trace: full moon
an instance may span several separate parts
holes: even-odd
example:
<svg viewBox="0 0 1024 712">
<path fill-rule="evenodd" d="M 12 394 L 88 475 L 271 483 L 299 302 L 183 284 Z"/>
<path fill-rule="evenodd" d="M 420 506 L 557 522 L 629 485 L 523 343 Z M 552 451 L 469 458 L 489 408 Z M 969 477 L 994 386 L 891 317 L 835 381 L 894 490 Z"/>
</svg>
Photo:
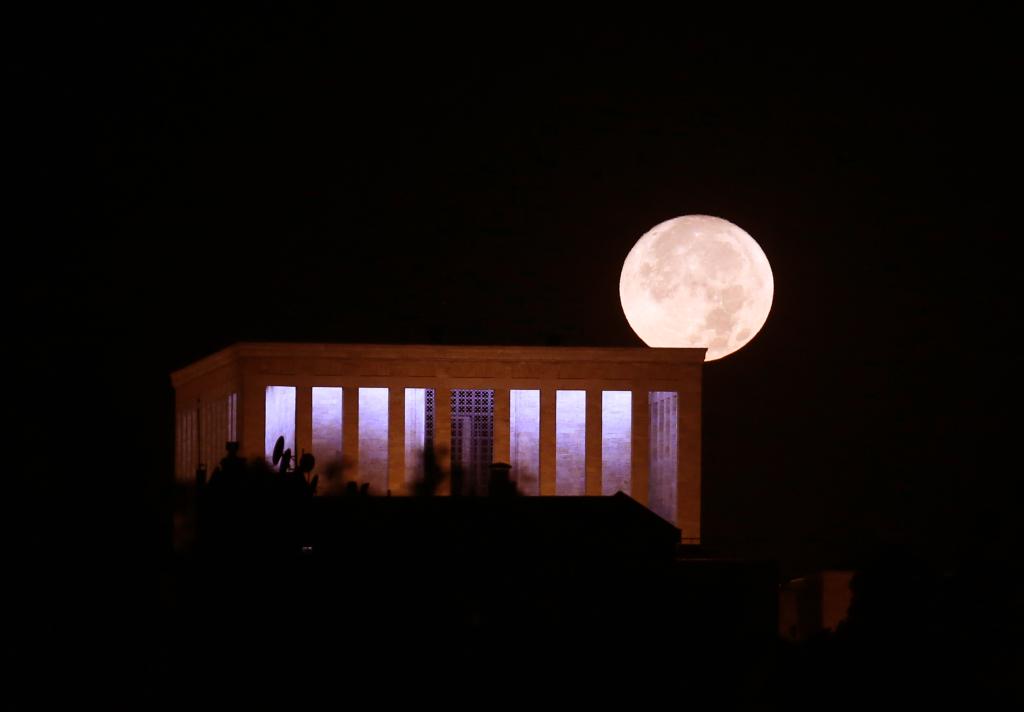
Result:
<svg viewBox="0 0 1024 712">
<path fill-rule="evenodd" d="M 772 272 L 767 257 L 751 236 L 741 228 L 721 218 L 701 215 L 687 215 L 662 222 L 643 235 L 628 254 L 622 268 L 619 287 L 622 308 L 631 327 L 649 347 L 707 347 L 705 361 L 720 359 L 740 349 L 756 335 L 766 321 L 773 299 L 774 285 Z"/>
</svg>

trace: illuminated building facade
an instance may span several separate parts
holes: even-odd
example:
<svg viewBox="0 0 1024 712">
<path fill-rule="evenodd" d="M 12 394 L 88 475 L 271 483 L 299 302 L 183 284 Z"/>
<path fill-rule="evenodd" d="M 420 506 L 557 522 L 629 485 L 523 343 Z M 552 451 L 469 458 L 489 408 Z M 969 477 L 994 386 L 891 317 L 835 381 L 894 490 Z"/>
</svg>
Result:
<svg viewBox="0 0 1024 712">
<path fill-rule="evenodd" d="M 176 477 L 189 481 L 201 465 L 210 471 L 223 456 L 226 441 L 237 441 L 243 457 L 269 457 L 279 435 L 295 455 L 312 452 L 319 472 L 338 462 L 343 479 L 367 483 L 372 494 L 407 495 L 422 477 L 426 452 L 446 476 L 439 494 L 486 495 L 490 463 L 507 462 L 518 490 L 528 496 L 601 496 L 623 491 L 681 529 L 684 543 L 700 542 L 701 432 L 701 388 L 705 349 L 240 343 L 214 354 L 171 374 L 176 394 Z M 321 477 L 321 492 L 339 484 Z"/>
</svg>

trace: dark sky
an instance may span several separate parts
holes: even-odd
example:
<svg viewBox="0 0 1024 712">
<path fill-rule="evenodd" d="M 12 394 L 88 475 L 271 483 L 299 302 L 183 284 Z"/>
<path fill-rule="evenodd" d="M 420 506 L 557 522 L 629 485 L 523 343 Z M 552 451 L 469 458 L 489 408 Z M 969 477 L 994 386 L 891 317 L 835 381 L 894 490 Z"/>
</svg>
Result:
<svg viewBox="0 0 1024 712">
<path fill-rule="evenodd" d="M 1008 523 L 1014 490 L 1012 403 L 1018 384 L 1010 344 L 1019 328 L 1009 211 L 1019 185 L 1019 55 L 1005 18 L 749 18 L 648 17 L 638 23 L 619 16 L 578 18 L 473 15 L 364 17 L 342 10 L 310 14 L 266 3 L 237 14 L 166 9 L 126 13 L 32 14 L 11 23 L 8 124 L 13 216 L 6 249 L 15 274 L 15 326 L 22 352 L 46 385 L 28 394 L 25 424 L 54 456 L 77 456 L 93 436 L 113 444 L 119 491 L 132 493 L 144 469 L 145 516 L 155 511 L 172 452 L 171 370 L 241 339 L 640 346 L 619 308 L 617 286 L 622 260 L 640 235 L 661 220 L 688 213 L 718 214 L 750 231 L 772 262 L 777 292 L 768 323 L 749 347 L 705 368 L 705 535 L 717 551 L 780 559 L 785 570 L 854 565 L 881 547 L 899 546 L 943 562 Z M 55 402 L 70 399 L 84 406 L 65 435 L 37 425 Z"/>
</svg>

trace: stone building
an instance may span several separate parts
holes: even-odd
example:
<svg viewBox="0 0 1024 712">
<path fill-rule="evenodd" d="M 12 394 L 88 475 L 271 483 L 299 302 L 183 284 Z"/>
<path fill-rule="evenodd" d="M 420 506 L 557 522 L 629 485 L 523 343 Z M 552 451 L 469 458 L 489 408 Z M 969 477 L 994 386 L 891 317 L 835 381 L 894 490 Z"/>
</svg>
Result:
<svg viewBox="0 0 1024 712">
<path fill-rule="evenodd" d="M 237 441 L 243 457 L 269 457 L 279 435 L 294 454 L 313 452 L 319 471 L 339 462 L 343 478 L 368 483 L 371 494 L 407 495 L 423 474 L 425 452 L 432 453 L 444 474 L 440 494 L 486 495 L 490 463 L 507 462 L 519 492 L 529 496 L 601 496 L 624 492 L 681 529 L 683 543 L 700 543 L 701 443 L 701 392 L 704 349 L 237 343 L 171 374 L 176 396 L 176 477 L 188 481 L 201 465 L 211 471 L 223 454 L 226 441 Z"/>
</svg>

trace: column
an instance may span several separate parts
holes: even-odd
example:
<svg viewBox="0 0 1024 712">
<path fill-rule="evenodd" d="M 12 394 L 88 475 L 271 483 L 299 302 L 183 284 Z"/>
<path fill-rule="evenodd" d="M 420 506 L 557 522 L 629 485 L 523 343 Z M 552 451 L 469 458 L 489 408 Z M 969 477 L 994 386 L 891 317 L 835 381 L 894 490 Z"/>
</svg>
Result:
<svg viewBox="0 0 1024 712">
<path fill-rule="evenodd" d="M 388 397 L 388 488 L 393 496 L 405 494 L 405 388 L 392 386 L 389 390 Z"/>
<path fill-rule="evenodd" d="M 602 492 L 602 390 L 586 389 L 585 458 L 586 477 L 585 490 L 586 496 L 600 496 Z"/>
<path fill-rule="evenodd" d="M 683 544 L 699 544 L 701 536 L 701 393 L 697 391 L 679 391 L 678 419 L 677 510 L 677 526 L 681 529 Z"/>
<path fill-rule="evenodd" d="M 632 391 L 632 447 L 631 451 L 632 465 L 632 498 L 646 506 L 649 500 L 648 493 L 649 459 L 649 395 L 647 389 Z"/>
<path fill-rule="evenodd" d="M 493 430 L 493 450 L 492 461 L 511 464 L 510 444 L 510 394 L 508 388 L 494 388 Z"/>
<path fill-rule="evenodd" d="M 440 471 L 444 474 L 444 478 L 437 488 L 437 495 L 448 495 L 451 491 L 450 473 L 451 453 L 451 390 L 445 383 L 435 387 L 434 416 L 434 440 L 435 462 Z"/>
<path fill-rule="evenodd" d="M 343 387 L 342 398 L 342 459 L 346 470 L 343 474 L 346 480 L 358 480 L 359 413 L 358 406 L 359 402 L 358 387 L 347 385 Z"/>
<path fill-rule="evenodd" d="M 239 407 L 239 418 L 240 454 L 248 459 L 265 458 L 265 421 L 266 417 L 265 408 L 265 385 L 248 376 L 243 382 Z"/>
<path fill-rule="evenodd" d="M 205 466 L 208 478 L 213 469 L 209 461 L 210 420 L 209 415 L 209 407 L 205 401 L 201 398 L 196 402 L 196 406 L 198 421 L 198 435 L 197 439 L 198 459 L 198 465 Z"/>
<path fill-rule="evenodd" d="M 553 496 L 556 492 L 556 392 L 554 384 L 545 384 L 541 386 L 540 401 L 540 496 Z"/>
<path fill-rule="evenodd" d="M 313 449 L 312 396 L 312 387 L 308 384 L 296 386 L 296 420 L 295 451 L 294 455 L 296 464 L 303 453 L 311 453 Z"/>
</svg>

